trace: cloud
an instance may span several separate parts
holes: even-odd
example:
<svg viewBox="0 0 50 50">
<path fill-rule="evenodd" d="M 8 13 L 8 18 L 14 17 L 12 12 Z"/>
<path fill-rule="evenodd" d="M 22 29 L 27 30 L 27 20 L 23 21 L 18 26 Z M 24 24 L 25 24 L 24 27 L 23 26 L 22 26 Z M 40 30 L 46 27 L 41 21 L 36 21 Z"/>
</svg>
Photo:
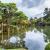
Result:
<svg viewBox="0 0 50 50">
<path fill-rule="evenodd" d="M 21 12 L 22 10 L 25 14 L 26 15 L 29 17 L 34 17 L 32 18 L 37 17 L 39 18 L 41 16 L 42 18 L 44 10 L 46 7 L 50 8 L 50 0 L 0 0 L 4 3 L 12 3 L 12 2 L 16 3 L 17 7 Z"/>
<path fill-rule="evenodd" d="M 26 6 L 29 8 L 38 6 L 39 5 L 45 1 L 46 0 L 22 0 L 22 5 L 23 7 Z"/>
<path fill-rule="evenodd" d="M 4 3 L 13 3 L 11 2 L 15 3 L 18 1 L 16 0 L 0 0 L 1 1 Z"/>
<path fill-rule="evenodd" d="M 20 0 L 20 1 L 18 0 L 18 2 L 17 2 L 17 6 L 19 10 L 23 11 L 28 17 L 33 17 L 33 18 L 37 16 L 39 18 L 41 16 L 42 18 L 44 10 L 46 7 L 50 8 L 50 0 L 39 0 L 37 1 L 37 0 L 31 0 L 32 1 L 32 3 L 30 2 L 30 0 L 28 0 L 26 1 L 26 0 Z M 40 3 L 38 1 L 40 1 Z M 30 4 L 32 4 L 31 6 Z M 26 3 L 28 3 L 26 4 Z M 25 2 L 24 2 L 25 1 Z M 29 2 L 29 3 L 28 2 Z M 29 4 L 30 3 L 30 4 Z M 24 5 L 24 6 L 23 6 Z"/>
</svg>

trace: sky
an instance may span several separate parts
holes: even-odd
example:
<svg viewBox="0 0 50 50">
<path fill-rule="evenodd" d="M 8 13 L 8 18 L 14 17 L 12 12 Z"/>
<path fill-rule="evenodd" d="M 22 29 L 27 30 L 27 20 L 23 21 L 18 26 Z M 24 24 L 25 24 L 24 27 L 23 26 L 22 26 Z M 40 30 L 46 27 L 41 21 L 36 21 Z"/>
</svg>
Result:
<svg viewBox="0 0 50 50">
<path fill-rule="evenodd" d="M 38 17 L 43 17 L 44 15 L 43 14 L 44 10 L 46 7 L 50 8 L 50 0 L 0 0 L 5 3 L 6 2 L 7 3 L 12 2 L 16 3 L 17 8 L 21 11 L 23 11 L 25 15 L 29 17 L 30 18 L 31 17 L 35 18 L 34 17 L 40 18 Z"/>
<path fill-rule="evenodd" d="M 15 3 L 18 1 L 16 0 L 0 0 L 1 1 L 4 3 L 10 3 L 14 2 Z"/>
</svg>

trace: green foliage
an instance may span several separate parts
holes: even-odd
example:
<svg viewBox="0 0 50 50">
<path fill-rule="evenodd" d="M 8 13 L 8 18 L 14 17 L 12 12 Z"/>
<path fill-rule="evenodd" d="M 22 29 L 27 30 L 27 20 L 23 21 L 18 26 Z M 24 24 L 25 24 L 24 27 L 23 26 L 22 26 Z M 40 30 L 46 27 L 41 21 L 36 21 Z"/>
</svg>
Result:
<svg viewBox="0 0 50 50">
<path fill-rule="evenodd" d="M 50 50 L 50 43 L 46 46 L 45 50 Z"/>
<path fill-rule="evenodd" d="M 44 13 L 44 17 L 42 17 L 38 19 L 37 18 L 37 22 L 44 22 L 47 26 L 50 25 L 50 8 L 45 8 L 43 15 Z M 42 21 L 42 19 L 43 19 L 43 20 Z"/>
<path fill-rule="evenodd" d="M 28 31 L 28 28 L 30 27 L 31 24 L 33 26 L 32 24 L 34 24 L 34 20 L 32 19 L 32 20 L 28 20 L 28 17 L 23 12 L 20 11 L 18 11 L 18 9 L 16 8 L 16 4 L 15 3 L 0 3 L 0 18 L 1 20 L 0 21 L 2 21 L 4 23 L 8 24 L 10 26 L 10 31 L 11 31 L 11 33 L 13 32 L 11 30 L 14 29 L 14 32 L 13 33 L 18 33 L 18 34 L 22 38 L 23 35 L 25 35 L 23 34 L 25 32 Z M 2 18 L 2 19 L 1 18 Z M 8 27 L 8 26 L 7 27 Z M 11 28 L 12 27 L 12 28 Z"/>
</svg>

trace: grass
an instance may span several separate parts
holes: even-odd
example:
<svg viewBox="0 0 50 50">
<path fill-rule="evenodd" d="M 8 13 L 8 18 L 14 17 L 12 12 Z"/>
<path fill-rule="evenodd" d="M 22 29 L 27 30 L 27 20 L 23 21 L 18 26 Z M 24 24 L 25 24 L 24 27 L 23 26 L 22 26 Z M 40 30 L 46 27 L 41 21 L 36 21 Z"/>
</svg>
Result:
<svg viewBox="0 0 50 50">
<path fill-rule="evenodd" d="M 23 48 L 18 48 L 20 49 L 5 49 L 8 50 L 27 50 Z"/>
<path fill-rule="evenodd" d="M 0 50 L 2 50 L 1 47 Z"/>
<path fill-rule="evenodd" d="M 7 50 L 27 50 L 23 48 L 19 48 L 17 49 L 4 49 Z M 2 49 L 0 49 L 0 50 L 4 50 Z"/>
</svg>

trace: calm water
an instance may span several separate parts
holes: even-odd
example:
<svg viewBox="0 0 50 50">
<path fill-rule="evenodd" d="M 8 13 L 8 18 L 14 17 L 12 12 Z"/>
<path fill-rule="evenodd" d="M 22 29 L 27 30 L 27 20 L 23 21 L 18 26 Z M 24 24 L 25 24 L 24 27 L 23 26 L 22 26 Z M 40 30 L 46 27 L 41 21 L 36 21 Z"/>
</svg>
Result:
<svg viewBox="0 0 50 50">
<path fill-rule="evenodd" d="M 0 47 L 3 48 L 12 48 L 23 47 L 28 49 L 29 50 L 45 50 L 45 46 L 48 44 L 46 43 L 50 41 L 50 27 L 48 26 L 44 26 L 46 27 L 42 27 L 30 28 L 29 31 L 28 31 L 22 34 L 24 35 L 22 37 L 17 35 L 18 34 L 8 35 L 10 36 L 9 38 L 7 33 L 7 35 L 1 35 L 0 33 Z"/>
<path fill-rule="evenodd" d="M 42 32 L 40 32 L 35 29 L 35 30 L 27 32 L 26 33 L 24 40 L 25 41 L 25 45 L 28 49 L 29 50 L 44 50 L 45 48 L 45 37 L 44 39 L 45 35 L 43 34 L 43 30 L 40 31 Z"/>
</svg>

